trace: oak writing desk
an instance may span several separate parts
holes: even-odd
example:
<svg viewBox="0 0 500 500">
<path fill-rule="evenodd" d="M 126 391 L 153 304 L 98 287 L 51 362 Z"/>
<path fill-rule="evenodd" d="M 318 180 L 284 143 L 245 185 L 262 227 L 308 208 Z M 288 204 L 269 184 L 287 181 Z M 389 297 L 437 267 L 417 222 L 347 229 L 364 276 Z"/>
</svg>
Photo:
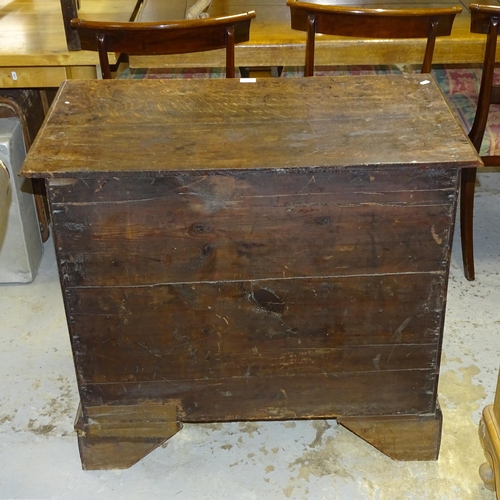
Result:
<svg viewBox="0 0 500 500">
<path fill-rule="evenodd" d="M 423 75 L 264 79 L 251 83 L 229 80 L 66 81 L 25 161 L 22 174 L 46 179 L 53 220 L 54 239 L 81 400 L 77 425 L 82 462 L 85 469 L 128 467 L 179 430 L 181 423 L 243 420 L 334 418 L 393 458 L 405 460 L 436 459 L 439 448 L 442 418 L 436 398 L 449 266 L 460 169 L 482 165 L 434 83 Z"/>
<path fill-rule="evenodd" d="M 285 0 L 214 0 L 208 12 L 212 16 L 223 16 L 251 10 L 256 10 L 256 17 L 252 22 L 249 41 L 235 48 L 236 65 L 241 66 L 304 66 L 306 34 L 290 28 L 290 13 Z M 426 40 L 405 39 L 391 40 L 364 39 L 321 35 L 316 37 L 315 61 L 317 65 L 359 65 L 418 64 L 422 62 Z M 456 0 L 424 0 L 419 2 L 402 0 L 311 0 L 322 4 L 335 3 L 380 8 L 414 8 L 455 6 L 462 4 L 463 12 L 456 16 L 451 36 L 438 38 L 433 59 L 434 64 L 453 63 L 481 63 L 484 56 L 484 35 L 470 34 L 470 15 L 467 2 Z M 171 56 L 131 56 L 130 65 L 137 68 L 169 66 L 196 67 L 206 66 L 215 67 L 224 65 L 224 53 L 219 51 Z M 143 8 L 138 17 L 137 21 L 159 21 L 182 17 L 187 5 L 193 4 L 196 0 L 144 0 Z M 488 0 L 497 5 L 497 0 Z"/>
</svg>

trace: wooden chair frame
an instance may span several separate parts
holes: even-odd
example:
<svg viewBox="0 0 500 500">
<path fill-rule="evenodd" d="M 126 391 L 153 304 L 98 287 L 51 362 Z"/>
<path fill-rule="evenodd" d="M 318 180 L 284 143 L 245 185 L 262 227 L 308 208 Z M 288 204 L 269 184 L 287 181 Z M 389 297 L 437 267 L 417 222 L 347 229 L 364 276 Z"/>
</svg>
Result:
<svg viewBox="0 0 500 500">
<path fill-rule="evenodd" d="M 485 5 L 471 4 L 469 8 L 471 13 L 471 32 L 487 35 L 482 75 L 475 118 L 469 134 L 469 138 L 479 153 L 486 127 L 491 104 L 500 104 L 500 87 L 493 85 L 497 42 L 500 31 L 500 7 Z M 473 221 L 475 185 L 477 168 L 471 168 L 462 170 L 461 181 L 460 208 L 461 242 L 464 273 L 467 280 L 475 280 L 474 252 L 473 247 Z M 487 166 L 500 166 L 500 156 L 482 156 L 483 163 Z"/>
<path fill-rule="evenodd" d="M 132 55 L 163 55 L 205 51 L 226 48 L 226 77 L 235 78 L 234 49 L 235 45 L 249 40 L 251 20 L 255 17 L 255 12 L 252 11 L 226 17 L 147 23 L 140 22 L 112 23 L 89 21 L 81 19 L 73 19 L 70 26 L 77 31 L 80 39 L 82 49 L 98 51 L 103 78 L 111 79 L 111 70 L 108 57 L 108 52 L 114 52 Z"/>
<path fill-rule="evenodd" d="M 60 0 L 67 45 L 68 50 L 73 51 L 81 50 L 80 40 L 77 32 L 71 28 L 71 20 L 78 17 L 78 11 L 80 8 L 80 0 Z M 136 17 L 144 0 L 137 0 L 134 8 L 129 18 L 132 22 Z"/>
<path fill-rule="evenodd" d="M 397 39 L 402 38 L 427 38 L 425 53 L 422 69 L 422 73 L 430 73 L 436 37 L 450 35 L 455 16 L 463 10 L 460 6 L 431 9 L 385 9 L 363 8 L 351 6 L 323 5 L 304 2 L 297 0 L 286 0 L 291 12 L 291 28 L 307 32 L 304 76 L 314 76 L 315 33 L 363 38 Z"/>
</svg>

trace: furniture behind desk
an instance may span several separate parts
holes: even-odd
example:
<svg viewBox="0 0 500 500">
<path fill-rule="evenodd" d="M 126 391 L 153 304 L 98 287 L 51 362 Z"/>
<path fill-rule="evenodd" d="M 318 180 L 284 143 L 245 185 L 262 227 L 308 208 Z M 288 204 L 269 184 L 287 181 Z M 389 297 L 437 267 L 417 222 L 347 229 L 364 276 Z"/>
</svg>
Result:
<svg viewBox="0 0 500 500">
<path fill-rule="evenodd" d="M 334 418 L 394 459 L 427 460 L 438 458 L 442 421 L 437 392 L 451 246 L 460 169 L 482 165 L 435 84 L 424 75 L 259 79 L 254 84 L 231 80 L 114 80 L 65 82 L 24 164 L 23 175 L 46 179 L 51 204 L 57 257 L 81 400 L 77 427 L 84 469 L 127 468 L 179 430 L 182 422 L 275 419 Z"/>
<path fill-rule="evenodd" d="M 96 78 L 96 65 L 99 64 L 97 54 L 89 51 L 68 51 L 64 29 L 60 0 L 0 0 L 0 88 L 58 87 L 65 79 L 80 78 Z M 90 19 L 103 20 L 128 20 L 137 0 L 83 0 L 80 14 Z"/>
<path fill-rule="evenodd" d="M 89 51 L 69 51 L 67 47 L 60 0 L 0 0 L 0 88 L 57 87 L 66 79 L 91 79 L 96 77 L 97 54 Z M 291 29 L 289 10 L 284 0 L 214 0 L 209 13 L 214 16 L 225 15 L 250 10 L 256 10 L 257 16 L 252 25 L 250 42 L 236 48 L 236 63 L 240 66 L 293 66 L 304 65 L 305 34 Z M 317 64 L 370 64 L 419 63 L 424 46 L 418 41 L 342 40 L 323 36 L 318 45 Z M 434 63 L 454 63 L 481 62 L 483 54 L 484 38 L 469 32 L 469 13 L 466 8 L 456 19 L 452 35 L 437 41 Z M 175 66 L 179 67 L 224 66 L 223 52 L 215 52 L 156 57 L 131 57 L 131 67 Z M 138 0 L 86 0 L 81 3 L 80 16 L 86 19 L 128 21 Z M 186 0 L 146 0 L 138 20 L 169 20 L 174 12 L 184 12 Z M 434 5 L 455 4 L 455 0 L 446 0 Z M 403 5 L 386 0 L 381 6 Z"/>
<path fill-rule="evenodd" d="M 305 33 L 292 30 L 290 26 L 290 13 L 285 0 L 214 0 L 208 12 L 212 16 L 222 16 L 252 10 L 256 11 L 257 17 L 253 20 L 250 41 L 237 47 L 235 51 L 237 65 L 250 67 L 255 66 L 304 66 Z M 316 40 L 316 65 L 358 65 L 414 64 L 421 63 L 426 41 L 405 39 L 393 40 L 361 40 L 357 38 L 347 39 L 343 37 L 321 36 Z M 436 44 L 434 63 L 459 63 L 482 62 L 484 50 L 484 38 L 470 33 L 470 13 L 464 5 L 462 14 L 457 15 L 451 36 L 439 39 Z M 187 67 L 213 66 L 223 66 L 223 54 L 219 52 L 212 52 L 177 56 L 131 57 L 130 65 L 137 68 L 170 66 Z M 145 0 L 142 10 L 138 17 L 138 21 L 158 21 L 172 19 L 173 4 L 177 6 L 176 13 L 184 11 L 186 0 Z M 364 7 L 399 8 L 438 7 L 460 5 L 458 0 L 442 0 L 436 3 L 431 0 L 425 0 L 417 4 L 407 3 L 400 0 L 385 0 L 380 2 L 372 1 L 362 1 Z M 354 5 L 360 3 L 354 0 L 347 0 L 340 3 Z M 339 3 L 335 0 L 316 0 L 320 3 Z"/>
</svg>

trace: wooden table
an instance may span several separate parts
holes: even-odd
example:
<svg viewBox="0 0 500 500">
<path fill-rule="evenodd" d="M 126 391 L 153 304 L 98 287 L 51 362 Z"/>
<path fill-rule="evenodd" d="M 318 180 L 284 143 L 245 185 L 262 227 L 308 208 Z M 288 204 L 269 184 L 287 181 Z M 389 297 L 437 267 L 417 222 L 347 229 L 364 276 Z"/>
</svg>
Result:
<svg viewBox="0 0 500 500">
<path fill-rule="evenodd" d="M 76 425 L 84 469 L 128 467 L 179 430 L 182 422 L 279 419 L 334 418 L 394 459 L 425 460 L 438 458 L 442 417 L 436 398 L 451 248 L 460 168 L 482 165 L 434 83 L 419 75 L 258 80 L 254 83 L 226 80 L 66 81 L 24 164 L 22 175 L 46 179 L 52 210 L 54 238 L 81 399 L 81 411 Z"/>
<path fill-rule="evenodd" d="M 97 53 L 86 51 L 68 51 L 63 23 L 60 0 L 0 0 L 0 88 L 58 87 L 65 79 L 80 78 L 96 78 L 96 67 L 99 63 Z M 127 21 L 134 8 L 136 0 L 83 0 L 80 15 L 90 19 Z"/>
<path fill-rule="evenodd" d="M 213 16 L 222 16 L 255 9 L 257 16 L 252 22 L 250 41 L 236 48 L 236 63 L 240 66 L 298 66 L 304 64 L 305 44 L 305 33 L 292 30 L 290 26 L 290 14 L 285 0 L 213 0 L 209 13 Z M 365 40 L 326 36 L 319 36 L 316 42 L 316 65 L 341 64 L 395 64 L 422 63 L 425 41 L 404 39 L 398 40 Z M 482 62 L 484 55 L 485 36 L 470 33 L 470 14 L 467 8 L 469 2 L 462 2 L 463 12 L 456 17 L 451 37 L 442 37 L 437 41 L 434 59 L 434 63 L 457 63 Z M 131 66 L 136 67 L 189 66 L 222 66 L 224 62 L 223 52 L 208 52 L 178 56 L 131 57 Z M 187 1 L 190 5 L 196 0 L 145 0 L 143 9 L 137 20 L 166 20 L 182 16 Z M 315 0 L 319 3 L 336 3 L 382 7 L 400 7 L 415 8 L 429 6 L 437 7 L 449 5 L 460 5 L 461 1 L 455 0 L 409 2 L 398 0 L 365 0 L 361 2 L 357 0 Z M 489 0 L 493 3 L 498 4 L 495 0 Z"/>
</svg>

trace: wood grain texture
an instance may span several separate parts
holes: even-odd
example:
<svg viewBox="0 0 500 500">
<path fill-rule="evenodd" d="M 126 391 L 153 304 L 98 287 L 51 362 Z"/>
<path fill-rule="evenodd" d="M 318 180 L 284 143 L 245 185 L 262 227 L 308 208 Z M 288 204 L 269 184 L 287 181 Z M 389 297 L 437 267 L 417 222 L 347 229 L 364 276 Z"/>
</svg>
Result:
<svg viewBox="0 0 500 500">
<path fill-rule="evenodd" d="M 96 53 L 78 50 L 68 51 L 62 12 L 61 0 L 0 0 L 0 88 L 58 88 L 67 78 L 96 78 L 96 67 L 99 58 Z M 88 19 L 125 21 L 129 19 L 137 0 L 83 0 L 80 14 Z M 112 53 L 109 58 L 116 63 L 116 54 Z M 63 0 L 64 3 L 71 4 L 74 0 Z"/>
<path fill-rule="evenodd" d="M 416 415 L 383 416 L 365 417 L 360 418 L 354 417 L 340 418 L 338 422 L 374 446 L 388 456 L 396 460 L 416 460 L 420 461 L 437 460 L 439 455 L 443 416 L 438 404 L 432 413 Z"/>
<path fill-rule="evenodd" d="M 407 164 L 426 167 L 482 165 L 434 82 L 424 75 L 388 75 L 380 76 L 295 79 L 291 83 L 279 78 L 258 79 L 255 83 L 242 83 L 238 80 L 167 80 L 66 82 L 62 87 L 43 132 L 43 142 L 36 150 L 36 156 L 29 153 L 22 172 L 31 176 L 93 177 L 143 173 L 153 176 L 171 175 L 182 172 L 195 172 L 199 175 L 220 170 L 311 169 L 369 165 L 383 167 Z"/>
<path fill-rule="evenodd" d="M 451 227 L 453 220 L 453 201 L 456 194 L 456 170 L 444 169 L 429 176 L 419 168 L 407 168 L 404 172 L 357 169 L 332 175 L 325 172 L 278 174 L 270 172 L 203 177 L 188 175 L 164 179 L 130 179 L 102 181 L 76 181 L 67 189 L 58 187 L 58 181 L 49 183 L 54 225 L 60 233 L 59 244 L 63 250 L 59 253 L 61 276 L 66 286 L 154 285 L 173 282 L 267 279 L 281 279 L 309 276 L 338 276 L 354 274 L 444 272 L 446 259 L 451 247 Z M 70 193 L 74 197 L 71 202 L 60 201 Z M 420 207 L 425 207 L 424 219 Z"/>
<path fill-rule="evenodd" d="M 272 377 L 226 378 L 211 380 L 151 380 L 147 382 L 92 384 L 80 386 L 82 401 L 88 405 L 141 405 L 149 399 L 176 404 L 180 422 L 196 422 L 317 418 L 334 418 L 342 415 L 349 416 L 387 415 L 430 413 L 435 409 L 437 375 L 434 369 L 423 370 L 408 370 L 349 372 L 295 376 L 281 376 L 278 371 Z"/>
<path fill-rule="evenodd" d="M 41 67 L 81 65 L 94 65 L 98 63 L 97 55 L 82 51 L 68 51 L 66 41 L 61 4 L 60 0 L 0 0 L 0 67 Z M 79 14 L 92 20 L 110 20 L 125 21 L 129 19 L 137 0 L 83 0 Z"/>
<path fill-rule="evenodd" d="M 111 406 L 79 407 L 75 425 L 78 437 L 78 443 L 83 469 L 88 470 L 115 469 L 121 469 L 130 467 L 159 446 L 179 431 L 181 427 L 177 419 L 177 406 L 158 404 L 144 404 L 140 406 Z"/>
<path fill-rule="evenodd" d="M 210 18 L 154 23 L 124 22 L 126 23 L 92 21 L 84 19 L 71 19 L 70 26 L 78 35 L 82 50 L 98 51 L 103 79 L 109 79 L 113 77 L 109 59 L 108 52 L 115 52 L 123 55 L 180 54 L 221 49 L 225 49 L 225 72 L 227 78 L 235 78 L 234 45 L 249 41 L 250 24 L 255 15 L 255 11 L 220 18 Z"/>
<path fill-rule="evenodd" d="M 352 417 L 361 428 L 378 429 L 389 440 L 393 430 L 411 429 L 426 434 L 426 444 L 412 451 L 407 433 L 403 439 L 406 459 L 436 456 L 441 430 L 436 398 L 450 256 L 460 168 L 480 165 L 478 157 L 451 114 L 435 85 L 418 76 L 277 80 L 247 85 L 227 80 L 217 82 L 69 82 L 64 85 L 23 167 L 24 175 L 47 178 L 57 256 L 83 411 L 80 425 L 89 432 L 79 438 L 84 466 L 92 468 L 128 464 L 127 453 L 135 458 L 149 449 L 150 439 L 162 426 L 141 425 L 141 411 L 147 423 L 151 404 L 175 407 L 177 423 L 240 420 Z M 104 415 L 105 431 L 93 427 L 93 415 Z M 137 418 L 133 427 L 122 420 L 129 407 Z"/>
<path fill-rule="evenodd" d="M 147 380 L 156 376 L 170 378 L 215 378 L 232 374 L 236 377 L 271 375 L 278 365 L 283 374 L 321 373 L 408 368 L 428 368 L 437 364 L 438 335 L 441 316 L 437 312 L 444 299 L 438 295 L 429 299 L 418 295 L 418 286 L 425 287 L 424 280 L 396 279 L 372 279 L 367 288 L 360 283 L 369 279 L 364 278 L 322 281 L 297 280 L 259 288 L 257 283 L 247 288 L 222 284 L 178 287 L 180 293 L 162 297 L 162 290 L 153 293 L 143 289 L 104 292 L 93 288 L 79 293 L 68 293 L 69 299 L 81 299 L 76 305 L 71 301 L 70 311 L 75 349 L 86 354 L 88 365 L 82 367 L 82 381 L 119 382 Z M 279 305 L 283 312 L 276 311 L 276 305 L 256 301 L 257 294 L 276 296 L 270 289 L 279 290 L 285 298 Z M 131 350 L 137 351 L 133 359 L 126 359 Z M 99 355 L 105 347 L 106 356 Z M 438 289 L 439 282 L 430 285 Z M 233 288 L 237 293 L 226 293 Z"/>
<path fill-rule="evenodd" d="M 68 51 L 66 41 L 60 0 L 0 0 L 0 86 L 5 87 L 57 87 L 79 69 L 83 68 L 95 74 L 95 65 L 99 63 L 97 54 L 89 51 Z M 257 17 L 252 27 L 250 42 L 236 49 L 236 64 L 242 66 L 253 66 L 302 65 L 304 61 L 305 41 L 304 34 L 290 29 L 289 11 L 284 0 L 227 0 L 223 2 L 213 2 L 211 15 L 216 16 L 238 13 L 247 10 L 256 10 Z M 419 40 L 385 40 L 335 39 L 327 36 L 318 48 L 316 61 L 320 64 L 404 64 L 420 62 L 425 45 Z M 470 34 L 470 15 L 465 7 L 463 11 L 457 18 L 451 36 L 438 41 L 434 61 L 440 63 L 481 62 L 484 50 L 484 35 Z M 156 67 L 167 65 L 180 67 L 221 66 L 225 64 L 224 51 L 173 56 L 131 57 L 131 64 L 135 67 Z M 137 0 L 84 0 L 78 13 L 82 18 L 106 21 L 128 21 Z M 153 0 L 145 3 L 154 20 L 180 17 L 184 12 L 184 0 Z M 386 0 L 378 6 L 422 6 L 428 2 L 416 4 L 405 0 Z M 447 0 L 436 4 L 428 0 L 431 5 L 453 5 L 457 1 Z M 355 3 L 359 0 L 343 0 L 344 4 Z M 148 16 L 145 8 L 142 15 Z M 14 70 L 16 78 L 11 75 Z"/>
</svg>

